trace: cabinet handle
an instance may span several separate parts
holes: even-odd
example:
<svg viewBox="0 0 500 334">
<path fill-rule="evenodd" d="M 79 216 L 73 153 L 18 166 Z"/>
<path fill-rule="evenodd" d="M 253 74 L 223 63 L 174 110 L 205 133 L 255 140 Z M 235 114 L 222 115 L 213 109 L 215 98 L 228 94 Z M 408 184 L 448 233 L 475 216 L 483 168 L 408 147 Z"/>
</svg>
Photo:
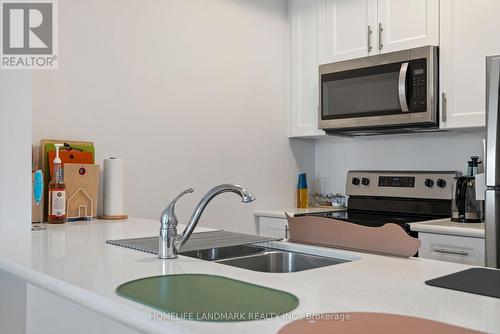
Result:
<svg viewBox="0 0 500 334">
<path fill-rule="evenodd" d="M 372 30 L 370 25 L 368 25 L 367 41 L 368 45 L 368 52 L 371 52 L 372 50 L 371 40 Z"/>
<path fill-rule="evenodd" d="M 447 99 L 446 94 L 447 93 L 443 92 L 441 97 L 442 103 L 442 116 L 441 114 L 442 122 L 444 122 L 444 124 L 447 120 Z"/>
<path fill-rule="evenodd" d="M 383 28 L 382 23 L 379 23 L 378 26 L 379 29 L 378 30 L 379 49 L 380 50 L 382 50 L 383 46 L 382 37 Z"/>
<path fill-rule="evenodd" d="M 455 250 L 443 248 L 434 248 L 433 251 L 439 253 L 449 254 L 460 255 L 464 256 L 468 255 L 468 252 L 464 250 Z"/>
</svg>

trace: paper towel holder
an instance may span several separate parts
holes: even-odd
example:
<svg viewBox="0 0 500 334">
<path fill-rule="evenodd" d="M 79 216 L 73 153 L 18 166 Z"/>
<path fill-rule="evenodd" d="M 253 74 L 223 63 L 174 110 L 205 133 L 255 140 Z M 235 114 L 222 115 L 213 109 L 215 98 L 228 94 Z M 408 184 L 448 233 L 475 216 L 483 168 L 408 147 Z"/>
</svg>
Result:
<svg viewBox="0 0 500 334">
<path fill-rule="evenodd" d="M 128 219 L 128 215 L 122 214 L 124 215 L 115 215 L 111 216 L 105 215 L 99 215 L 97 218 L 100 220 L 124 220 Z"/>
<path fill-rule="evenodd" d="M 129 216 L 125 214 L 109 215 L 101 214 L 103 215 L 99 215 L 96 217 L 100 220 L 126 220 L 128 217 Z M 115 160 L 116 158 L 112 156 L 107 160 Z M 105 161 L 104 166 L 106 166 L 106 162 Z"/>
</svg>

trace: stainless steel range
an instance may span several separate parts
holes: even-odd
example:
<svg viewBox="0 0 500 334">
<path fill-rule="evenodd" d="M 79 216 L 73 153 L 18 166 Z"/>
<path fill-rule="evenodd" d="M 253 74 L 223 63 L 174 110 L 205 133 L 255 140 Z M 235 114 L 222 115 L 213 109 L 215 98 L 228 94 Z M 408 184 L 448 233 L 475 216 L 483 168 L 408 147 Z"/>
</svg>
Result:
<svg viewBox="0 0 500 334">
<path fill-rule="evenodd" d="M 453 179 L 461 174 L 459 172 L 447 171 L 349 171 L 347 176 L 346 193 L 349 197 L 347 211 L 323 213 L 313 215 L 336 219 L 367 226 L 381 226 L 387 223 L 394 223 L 400 225 L 411 235 L 417 237 L 416 232 L 410 231 L 408 223 L 451 217 L 451 203 L 453 196 Z"/>
</svg>

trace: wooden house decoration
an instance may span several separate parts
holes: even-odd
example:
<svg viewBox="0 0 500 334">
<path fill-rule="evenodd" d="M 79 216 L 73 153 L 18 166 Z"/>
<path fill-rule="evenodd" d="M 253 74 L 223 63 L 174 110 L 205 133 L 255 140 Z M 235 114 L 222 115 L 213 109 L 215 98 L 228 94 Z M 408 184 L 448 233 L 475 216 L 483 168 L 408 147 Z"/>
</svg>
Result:
<svg viewBox="0 0 500 334">
<path fill-rule="evenodd" d="M 93 216 L 92 215 L 94 205 L 93 200 L 82 188 L 80 188 L 70 196 L 67 201 L 67 220 L 92 220 Z"/>
<path fill-rule="evenodd" d="M 68 221 L 83 220 L 90 220 L 97 216 L 98 183 L 99 181 L 99 166 L 94 164 L 73 164 L 67 163 L 64 167 L 64 179 L 66 187 L 66 212 Z"/>
</svg>

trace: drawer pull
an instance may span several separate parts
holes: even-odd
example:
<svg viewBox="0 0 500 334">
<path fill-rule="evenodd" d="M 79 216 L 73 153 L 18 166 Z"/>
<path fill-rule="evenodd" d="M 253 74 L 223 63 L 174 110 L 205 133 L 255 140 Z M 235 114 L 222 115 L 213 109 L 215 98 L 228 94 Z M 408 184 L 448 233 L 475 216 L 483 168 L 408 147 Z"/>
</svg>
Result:
<svg viewBox="0 0 500 334">
<path fill-rule="evenodd" d="M 439 253 L 449 254 L 460 255 L 465 256 L 469 254 L 467 251 L 463 250 L 455 250 L 443 248 L 434 248 L 433 251 Z"/>
<path fill-rule="evenodd" d="M 379 23 L 378 35 L 379 41 L 379 50 L 382 50 L 384 45 L 383 46 L 382 38 L 382 34 L 384 29 L 383 28 L 382 23 Z"/>
<path fill-rule="evenodd" d="M 443 123 L 446 123 L 447 121 L 447 98 L 446 93 L 443 92 L 441 97 L 442 99 L 442 111 L 441 118 Z"/>
<path fill-rule="evenodd" d="M 371 40 L 372 30 L 370 25 L 368 25 L 368 33 L 367 40 L 368 46 L 367 44 L 368 52 L 370 52 L 372 51 L 372 47 Z"/>
</svg>

